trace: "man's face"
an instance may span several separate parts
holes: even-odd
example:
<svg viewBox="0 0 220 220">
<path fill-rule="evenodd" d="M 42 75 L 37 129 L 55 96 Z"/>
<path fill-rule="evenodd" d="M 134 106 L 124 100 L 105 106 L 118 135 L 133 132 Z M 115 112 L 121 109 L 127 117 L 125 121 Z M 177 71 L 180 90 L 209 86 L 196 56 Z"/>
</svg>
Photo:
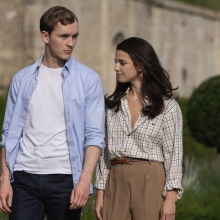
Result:
<svg viewBox="0 0 220 220">
<path fill-rule="evenodd" d="M 44 41 L 46 44 L 46 48 L 45 55 L 49 60 L 53 61 L 53 60 L 57 63 L 65 63 L 65 61 L 69 59 L 72 53 L 77 41 L 77 38 L 79 34 L 78 22 L 75 21 L 74 23 L 66 25 L 65 26 L 60 23 L 57 24 L 54 29 L 51 33 L 50 35 L 46 32 L 42 33 L 42 37 Z"/>
</svg>

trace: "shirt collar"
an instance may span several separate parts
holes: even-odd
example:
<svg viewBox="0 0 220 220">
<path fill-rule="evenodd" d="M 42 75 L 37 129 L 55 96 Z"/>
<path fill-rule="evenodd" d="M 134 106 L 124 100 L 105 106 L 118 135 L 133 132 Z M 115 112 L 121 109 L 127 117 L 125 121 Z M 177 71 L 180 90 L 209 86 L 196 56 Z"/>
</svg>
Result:
<svg viewBox="0 0 220 220">
<path fill-rule="evenodd" d="M 34 72 L 33 70 L 33 75 L 38 75 L 38 71 L 42 62 L 43 56 L 41 58 L 37 60 L 33 66 Z"/>
<path fill-rule="evenodd" d="M 126 99 L 129 91 L 130 89 L 130 87 L 128 87 L 126 91 L 122 97 L 122 100 Z"/>
<path fill-rule="evenodd" d="M 70 71 L 72 70 L 74 70 L 77 68 L 74 68 L 75 62 L 75 61 L 71 56 L 66 62 L 63 69 L 63 75 L 64 79 L 74 71 Z"/>
<path fill-rule="evenodd" d="M 66 62 L 64 66 L 64 67 L 66 71 L 64 71 L 64 75 L 70 74 L 72 72 L 68 70 L 70 70 L 72 65 L 74 65 L 75 61 L 74 60 L 71 56 Z M 38 71 L 42 62 L 43 56 L 38 60 L 36 61 L 34 67 L 33 67 L 34 69 L 33 74 L 36 75 L 38 74 Z"/>
</svg>

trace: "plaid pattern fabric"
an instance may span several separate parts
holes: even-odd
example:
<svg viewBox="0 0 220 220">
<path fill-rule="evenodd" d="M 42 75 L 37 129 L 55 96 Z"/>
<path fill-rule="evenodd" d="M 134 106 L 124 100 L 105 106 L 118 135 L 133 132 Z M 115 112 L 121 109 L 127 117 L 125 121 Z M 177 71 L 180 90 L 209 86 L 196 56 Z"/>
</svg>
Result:
<svg viewBox="0 0 220 220">
<path fill-rule="evenodd" d="M 178 189 L 178 193 L 177 200 L 182 196 L 183 190 L 181 182 L 182 180 L 182 156 L 183 152 L 182 145 L 182 116 L 180 108 L 175 99 L 165 100 L 165 108 L 162 114 L 159 115 L 153 119 L 149 119 L 149 118 L 140 113 L 139 117 L 135 124 L 134 128 L 131 127 L 131 121 L 128 106 L 127 97 L 125 96 L 121 101 L 121 107 L 120 111 L 116 113 L 111 110 L 107 109 L 106 116 L 106 147 L 100 158 L 96 171 L 96 179 L 95 188 L 104 190 L 108 174 L 111 167 L 110 160 L 117 158 L 123 157 L 140 158 L 164 163 L 166 175 L 166 182 L 162 193 L 165 198 L 167 190 Z"/>
</svg>

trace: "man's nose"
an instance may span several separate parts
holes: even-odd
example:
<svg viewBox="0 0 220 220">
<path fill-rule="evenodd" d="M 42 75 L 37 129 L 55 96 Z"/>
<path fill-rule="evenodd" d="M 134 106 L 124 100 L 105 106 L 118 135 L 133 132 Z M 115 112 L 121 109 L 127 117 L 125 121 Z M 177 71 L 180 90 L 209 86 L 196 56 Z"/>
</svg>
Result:
<svg viewBox="0 0 220 220">
<path fill-rule="evenodd" d="M 74 41 L 72 37 L 69 37 L 68 40 L 67 44 L 69 44 L 67 45 L 72 47 L 74 45 Z"/>
</svg>

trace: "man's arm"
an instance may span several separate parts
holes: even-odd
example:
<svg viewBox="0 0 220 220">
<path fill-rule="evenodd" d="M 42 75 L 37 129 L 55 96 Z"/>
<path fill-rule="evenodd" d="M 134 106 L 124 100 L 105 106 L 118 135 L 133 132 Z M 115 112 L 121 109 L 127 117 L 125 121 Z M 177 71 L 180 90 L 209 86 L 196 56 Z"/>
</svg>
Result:
<svg viewBox="0 0 220 220">
<path fill-rule="evenodd" d="M 95 169 L 100 156 L 101 151 L 98 147 L 92 146 L 88 146 L 86 149 L 85 155 L 85 159 L 82 173 L 78 182 L 74 187 L 74 188 L 72 191 L 70 200 L 71 206 L 70 204 L 70 209 L 76 209 L 81 207 L 85 205 L 89 196 L 89 191 L 92 180 L 93 173 Z"/>
<path fill-rule="evenodd" d="M 1 148 L 0 162 L 1 160 L 1 167 L 0 184 L 0 208 L 3 212 L 8 213 L 12 212 L 11 211 L 10 208 L 12 204 L 12 200 L 13 194 L 12 188 L 10 182 L 10 172 L 8 167 L 6 163 L 5 154 L 5 148 L 3 147 Z"/>
<path fill-rule="evenodd" d="M 85 136 L 86 140 L 84 146 L 85 152 L 83 168 L 81 175 L 77 184 L 75 185 L 71 195 L 70 201 L 71 205 L 70 204 L 70 209 L 76 209 L 82 207 L 86 202 L 89 196 L 90 190 L 90 185 L 92 181 L 92 177 L 100 156 L 101 152 L 104 148 L 105 144 L 104 137 L 105 136 L 104 131 L 105 114 L 104 99 L 104 95 L 101 80 L 97 73 L 93 73 L 86 81 L 85 88 L 86 86 L 85 98 L 86 96 L 85 107 Z"/>
<path fill-rule="evenodd" d="M 7 167 L 5 152 L 5 143 L 12 117 L 14 111 L 14 107 L 17 99 L 17 96 L 19 88 L 19 80 L 17 80 L 16 76 L 14 76 L 10 85 L 9 91 L 8 94 L 6 107 L 3 125 L 2 134 L 2 140 L 0 143 L 0 162 L 1 166 L 0 173 L 0 209 L 4 212 L 9 213 L 11 212 L 10 207 L 12 206 L 12 202 L 13 192 L 10 182 L 10 171 L 8 165 Z"/>
</svg>

